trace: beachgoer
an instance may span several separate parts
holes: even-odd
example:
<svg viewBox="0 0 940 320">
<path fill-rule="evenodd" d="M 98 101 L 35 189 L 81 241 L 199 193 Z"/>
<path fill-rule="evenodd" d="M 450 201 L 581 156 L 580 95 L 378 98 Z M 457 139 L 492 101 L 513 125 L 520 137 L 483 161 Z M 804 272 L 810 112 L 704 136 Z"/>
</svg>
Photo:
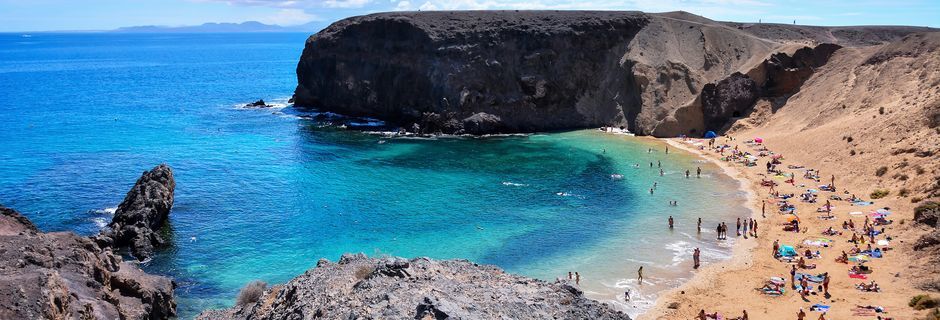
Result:
<svg viewBox="0 0 940 320">
<path fill-rule="evenodd" d="M 719 223 L 716 229 L 717 237 L 718 240 L 721 240 L 722 236 L 722 227 L 721 223 Z"/>
<path fill-rule="evenodd" d="M 661 168 L 660 170 L 660 175 L 663 176 L 664 176 L 664 172 Z"/>
<path fill-rule="evenodd" d="M 661 168 L 661 162 L 659 159 L 657 162 L 657 167 Z"/>
<path fill-rule="evenodd" d="M 667 145 L 665 148 L 665 153 L 668 154 L 669 150 Z"/>
<path fill-rule="evenodd" d="M 741 318 L 739 319 L 744 320 L 749 320 L 749 318 L 746 310 L 743 310 L 743 314 Z"/>
<path fill-rule="evenodd" d="M 672 216 L 670 215 L 668 219 L 669 229 L 673 229 L 674 227 L 674 220 Z"/>
<path fill-rule="evenodd" d="M 580 283 L 580 277 L 581 279 L 579 272 L 575 272 L 575 280 L 577 285 L 581 284 Z"/>
<path fill-rule="evenodd" d="M 828 298 L 829 294 L 828 290 L 830 279 L 830 275 L 829 277 L 828 273 L 824 273 L 824 279 L 822 284 L 824 291 L 824 293 Z"/>
<path fill-rule="evenodd" d="M 698 233 L 702 233 L 701 232 L 702 219 L 700 217 L 698 218 L 697 229 Z"/>
<path fill-rule="evenodd" d="M 701 168 L 699 167 L 697 167 L 697 177 L 700 177 L 701 173 Z"/>
<path fill-rule="evenodd" d="M 698 269 L 700 265 L 700 250 L 699 248 L 695 248 L 693 252 L 693 267 L 694 269 Z"/>
<path fill-rule="evenodd" d="M 773 245 L 773 256 L 776 258 L 778 256 L 779 252 L 779 240 L 774 240 Z"/>
<path fill-rule="evenodd" d="M 804 308 L 800 308 L 800 309 L 797 315 L 798 320 L 804 320 L 806 314 L 803 309 Z"/>
<path fill-rule="evenodd" d="M 823 312 L 819 317 L 818 320 L 826 320 L 825 314 L 827 313 Z"/>
<path fill-rule="evenodd" d="M 741 222 L 740 218 L 737 218 L 736 227 L 736 235 L 739 236 L 741 235 Z"/>
<path fill-rule="evenodd" d="M 572 272 L 569 271 L 568 274 L 568 279 L 571 280 L 573 279 L 573 275 Z"/>
<path fill-rule="evenodd" d="M 795 289 L 796 287 L 795 283 L 796 265 L 791 265 L 790 276 L 791 274 L 791 288 Z"/>
<path fill-rule="evenodd" d="M 703 308 L 699 313 L 697 317 L 696 316 L 696 320 L 707 320 L 705 312 Z"/>
<path fill-rule="evenodd" d="M 690 171 L 688 170 L 685 171 L 686 177 L 687 178 L 691 177 L 690 176 Z"/>
<path fill-rule="evenodd" d="M 629 289 L 625 291 L 625 301 L 629 301 L 631 300 L 630 295 L 630 291 Z"/>
<path fill-rule="evenodd" d="M 653 194 L 654 193 L 654 189 L 652 188 L 650 188 L 649 192 L 650 190 L 650 194 Z"/>
<path fill-rule="evenodd" d="M 643 266 L 640 266 L 638 270 L 638 276 L 637 280 L 640 285 L 642 285 L 643 281 Z"/>
</svg>

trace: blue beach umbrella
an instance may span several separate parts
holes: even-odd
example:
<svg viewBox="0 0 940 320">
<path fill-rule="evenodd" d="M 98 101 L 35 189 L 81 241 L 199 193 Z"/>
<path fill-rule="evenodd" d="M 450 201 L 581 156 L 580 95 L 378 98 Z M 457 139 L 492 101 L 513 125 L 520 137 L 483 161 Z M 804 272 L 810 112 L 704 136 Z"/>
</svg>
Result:
<svg viewBox="0 0 940 320">
<path fill-rule="evenodd" d="M 704 134 L 704 138 L 716 138 L 717 136 L 717 134 L 713 131 L 708 131 Z"/>
</svg>

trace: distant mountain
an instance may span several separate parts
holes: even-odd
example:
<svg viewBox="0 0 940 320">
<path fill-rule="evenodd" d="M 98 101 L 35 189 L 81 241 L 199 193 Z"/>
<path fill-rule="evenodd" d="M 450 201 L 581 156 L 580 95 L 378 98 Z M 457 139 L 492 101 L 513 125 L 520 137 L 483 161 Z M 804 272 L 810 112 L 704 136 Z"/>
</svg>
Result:
<svg viewBox="0 0 940 320">
<path fill-rule="evenodd" d="M 140 26 L 124 27 L 113 30 L 110 32 L 133 33 L 228 33 L 251 32 L 316 32 L 326 27 L 327 23 L 316 21 L 300 25 L 292 26 L 285 26 L 265 24 L 257 21 L 248 21 L 240 23 L 206 23 L 196 26 Z"/>
</svg>

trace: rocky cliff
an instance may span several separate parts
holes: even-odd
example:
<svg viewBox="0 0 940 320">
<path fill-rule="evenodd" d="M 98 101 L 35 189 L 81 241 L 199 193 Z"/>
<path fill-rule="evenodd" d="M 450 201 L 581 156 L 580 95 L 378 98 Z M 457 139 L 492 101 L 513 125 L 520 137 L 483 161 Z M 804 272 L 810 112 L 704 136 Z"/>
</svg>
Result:
<svg viewBox="0 0 940 320">
<path fill-rule="evenodd" d="M 294 97 L 296 106 L 357 116 L 373 116 L 427 133 L 468 133 L 521 132 L 605 126 L 624 126 L 636 133 L 663 136 L 682 134 L 701 134 L 705 130 L 724 130 L 738 116 L 749 113 L 758 97 L 776 98 L 782 105 L 825 60 L 833 51 L 845 46 L 867 46 L 894 41 L 910 33 L 931 29 L 908 27 L 841 27 L 837 28 L 717 22 L 682 12 L 651 14 L 635 12 L 495 11 L 473 11 L 465 12 L 412 12 L 375 14 L 342 20 L 309 38 L 297 68 L 298 84 Z"/>
<path fill-rule="evenodd" d="M 12 209 L 0 207 L 0 319 L 165 319 L 175 316 L 176 305 L 173 299 L 174 283 L 168 278 L 146 274 L 133 264 L 124 261 L 109 248 L 99 246 L 89 238 L 81 237 L 69 232 L 42 233 L 28 219 Z"/>
<path fill-rule="evenodd" d="M 572 284 L 564 281 L 551 283 L 505 273 L 496 267 L 479 265 L 463 260 L 438 261 L 422 258 L 408 260 L 397 258 L 368 258 L 361 254 L 343 256 L 336 264 L 322 259 L 317 266 L 287 283 L 270 288 L 254 300 L 227 310 L 206 311 L 197 319 L 309 319 L 316 318 L 339 319 L 630 319 L 626 315 L 606 305 L 584 298 L 581 291 Z"/>
<path fill-rule="evenodd" d="M 159 232 L 167 219 L 174 201 L 175 181 L 172 170 L 168 165 L 161 164 L 149 171 L 145 171 L 128 193 L 116 210 L 108 230 L 98 236 L 97 241 L 104 246 L 113 246 L 117 248 L 129 248 L 135 257 L 140 260 L 144 260 L 152 255 L 155 246 L 161 246 L 166 243 Z"/>
</svg>

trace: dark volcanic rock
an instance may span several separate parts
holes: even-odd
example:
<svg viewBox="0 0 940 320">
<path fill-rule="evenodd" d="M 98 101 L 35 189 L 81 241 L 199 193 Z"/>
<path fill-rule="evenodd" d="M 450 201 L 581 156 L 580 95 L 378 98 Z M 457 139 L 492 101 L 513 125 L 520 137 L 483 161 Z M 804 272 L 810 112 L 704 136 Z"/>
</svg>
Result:
<svg viewBox="0 0 940 320">
<path fill-rule="evenodd" d="M 704 117 L 704 122 L 706 129 L 719 129 L 724 126 L 728 119 L 734 117 L 740 117 L 749 111 L 760 96 L 760 90 L 756 82 L 747 76 L 736 72 L 729 77 L 717 83 L 704 85 L 701 96 L 702 110 Z"/>
<path fill-rule="evenodd" d="M 165 164 L 161 164 L 149 171 L 145 171 L 128 193 L 123 201 L 118 207 L 109 226 L 111 230 L 102 233 L 97 239 L 99 243 L 106 246 L 110 245 L 118 248 L 127 246 L 138 260 L 144 260 L 152 255 L 154 247 L 164 245 L 166 241 L 160 236 L 159 231 L 166 221 L 172 207 L 174 199 L 175 182 L 171 168 Z"/>
<path fill-rule="evenodd" d="M 70 232 L 42 233 L 27 219 L 15 211 L 0 206 L 0 319 L 166 319 L 175 316 L 176 305 L 173 299 L 174 284 L 170 279 L 146 274 L 134 265 L 123 261 L 108 248 L 101 248 L 91 239 L 78 236 Z"/>
<path fill-rule="evenodd" d="M 267 105 L 263 99 L 260 99 L 256 101 L 255 102 L 246 104 L 245 107 L 250 108 L 266 108 L 271 106 Z"/>
<path fill-rule="evenodd" d="M 385 13 L 351 18 L 336 23 L 309 39 L 297 69 L 299 84 L 294 96 L 295 104 L 355 116 L 375 116 L 411 128 L 410 124 L 426 122 L 449 124 L 435 129 L 421 124 L 422 130 L 432 133 L 438 129 L 445 133 L 459 133 L 465 130 L 479 133 L 529 131 L 605 125 L 624 116 L 616 102 L 626 104 L 631 95 L 625 71 L 618 62 L 631 38 L 647 21 L 647 16 L 637 12 L 609 12 L 469 11 L 460 12 Z M 619 96 L 603 106 L 581 107 L 582 101 L 598 94 Z"/>
<path fill-rule="evenodd" d="M 197 319 L 309 319 L 313 318 L 342 319 L 630 319 L 627 315 L 606 305 L 583 297 L 581 291 L 567 281 L 551 283 L 509 274 L 495 267 L 479 265 L 463 260 L 436 261 L 425 258 L 407 260 L 399 258 L 370 259 L 361 255 L 343 255 L 338 264 L 321 260 L 316 267 L 285 284 L 272 287 L 256 302 L 226 310 L 206 311 Z"/>
</svg>

